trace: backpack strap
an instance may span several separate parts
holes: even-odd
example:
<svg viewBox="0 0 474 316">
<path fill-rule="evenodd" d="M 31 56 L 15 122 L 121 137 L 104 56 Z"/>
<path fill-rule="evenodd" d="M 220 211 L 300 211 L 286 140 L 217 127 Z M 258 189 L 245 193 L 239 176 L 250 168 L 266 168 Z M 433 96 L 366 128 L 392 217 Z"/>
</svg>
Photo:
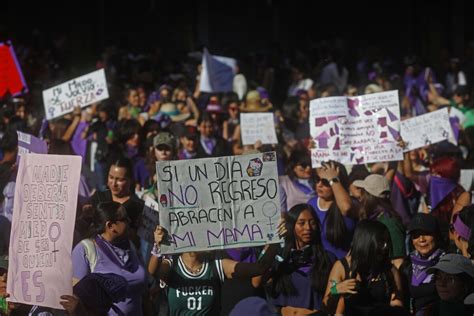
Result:
<svg viewBox="0 0 474 316">
<path fill-rule="evenodd" d="M 98 257 L 96 245 L 94 240 L 90 238 L 86 239 L 85 239 L 80 242 L 83 246 L 84 247 L 85 255 L 88 260 L 91 273 L 93 273 L 95 269 L 97 262 L 97 257 Z"/>
</svg>

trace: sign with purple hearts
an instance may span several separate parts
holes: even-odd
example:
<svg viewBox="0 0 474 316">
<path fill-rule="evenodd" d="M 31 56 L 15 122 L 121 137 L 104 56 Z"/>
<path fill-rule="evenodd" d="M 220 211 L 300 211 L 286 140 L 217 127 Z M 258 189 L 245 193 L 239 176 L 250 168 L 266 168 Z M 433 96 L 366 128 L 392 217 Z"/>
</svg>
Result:
<svg viewBox="0 0 474 316">
<path fill-rule="evenodd" d="M 17 164 L 19 163 L 20 155 L 27 153 L 48 154 L 48 147 L 46 142 L 32 135 L 25 133 L 17 131 L 18 137 L 18 147 Z"/>
<path fill-rule="evenodd" d="M 401 122 L 401 128 L 400 133 L 406 144 L 405 151 L 409 151 L 443 141 L 447 140 L 455 144 L 457 144 L 450 121 L 449 113 L 447 107 L 439 110 L 431 112 L 405 120 Z"/>
<path fill-rule="evenodd" d="M 60 309 L 64 309 L 60 303 L 60 295 L 72 295 L 72 266 L 71 255 L 77 204 L 82 158 L 78 156 L 30 154 L 22 154 L 19 165 L 15 189 L 14 209 L 13 213 L 9 251 L 9 260 L 7 290 L 10 295 L 8 301 L 31 305 L 36 305 Z"/>
<path fill-rule="evenodd" d="M 281 215 L 276 152 L 267 152 L 256 154 L 212 158 L 170 161 L 160 161 L 156 163 L 159 198 L 159 224 L 168 231 L 166 241 L 160 246 L 164 254 L 258 246 L 281 241 L 276 231 Z"/>
<path fill-rule="evenodd" d="M 334 160 L 344 164 L 360 164 L 374 162 L 403 160 L 403 151 L 397 144 L 400 128 L 400 114 L 398 92 L 394 91 L 383 92 L 353 97 L 332 97 L 315 99 L 310 102 L 310 131 L 316 147 L 312 149 L 312 167 L 319 167 L 323 161 Z"/>
<path fill-rule="evenodd" d="M 85 107 L 93 103 L 107 99 L 109 96 L 104 69 L 101 69 L 68 81 L 43 91 L 43 100 L 46 120 L 50 120 L 56 118 L 73 111 L 76 106 Z"/>
</svg>

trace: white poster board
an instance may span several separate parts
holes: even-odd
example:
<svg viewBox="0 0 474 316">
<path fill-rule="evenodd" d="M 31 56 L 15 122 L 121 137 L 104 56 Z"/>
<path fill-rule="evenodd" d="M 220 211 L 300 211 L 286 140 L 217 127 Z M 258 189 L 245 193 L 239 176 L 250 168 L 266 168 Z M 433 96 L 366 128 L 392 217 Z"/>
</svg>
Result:
<svg viewBox="0 0 474 316">
<path fill-rule="evenodd" d="M 389 91 L 353 97 L 332 97 L 315 99 L 310 102 L 310 132 L 316 146 L 312 150 L 312 167 L 319 167 L 323 161 L 334 160 L 344 164 L 361 164 L 374 162 L 403 160 L 403 151 L 397 144 L 400 127 L 400 115 L 398 91 Z"/>
<path fill-rule="evenodd" d="M 233 81 L 237 66 L 237 62 L 235 59 L 227 57 L 211 55 L 205 48 L 202 59 L 202 68 L 200 78 L 200 91 L 210 93 L 233 91 Z"/>
<path fill-rule="evenodd" d="M 274 115 L 273 113 L 241 113 L 240 116 L 241 131 L 242 137 L 242 145 L 252 145 L 256 143 L 256 141 L 260 141 L 264 144 L 277 144 L 278 141 L 275 128 Z"/>
<path fill-rule="evenodd" d="M 439 110 L 431 112 L 402 121 L 401 120 L 400 134 L 406 144 L 405 151 L 409 151 L 446 140 L 456 143 L 451 125 L 449 119 L 449 115 L 447 107 Z"/>
<path fill-rule="evenodd" d="M 73 111 L 76 106 L 85 107 L 91 104 L 108 98 L 109 97 L 104 69 L 101 69 L 68 81 L 43 91 L 43 101 L 47 121 L 56 118 Z"/>
<path fill-rule="evenodd" d="M 280 218 L 280 200 L 277 169 L 276 152 L 269 152 L 257 154 L 199 159 L 156 162 L 158 184 L 160 225 L 167 229 L 167 242 L 161 246 L 162 252 L 168 254 L 195 251 L 208 251 L 218 249 L 258 246 L 281 241 L 277 235 L 277 228 Z"/>
</svg>

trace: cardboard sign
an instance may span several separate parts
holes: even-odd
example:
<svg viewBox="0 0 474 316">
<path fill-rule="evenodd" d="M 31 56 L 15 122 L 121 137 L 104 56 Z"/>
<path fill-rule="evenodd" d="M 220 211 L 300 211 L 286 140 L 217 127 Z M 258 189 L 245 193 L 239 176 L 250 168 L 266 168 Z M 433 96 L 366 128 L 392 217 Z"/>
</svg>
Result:
<svg viewBox="0 0 474 316">
<path fill-rule="evenodd" d="M 27 153 L 48 154 L 48 147 L 46 142 L 32 135 L 25 133 L 17 131 L 18 139 L 18 148 L 17 163 L 18 163 L 21 155 Z"/>
<path fill-rule="evenodd" d="M 161 245 L 163 253 L 171 254 L 192 251 L 206 251 L 220 249 L 257 246 L 279 242 L 276 229 L 280 219 L 280 200 L 277 169 L 276 152 L 267 152 L 258 154 L 200 159 L 156 162 L 159 198 L 159 212 L 160 224 L 168 231 L 166 244 Z"/>
<path fill-rule="evenodd" d="M 59 303 L 61 295 L 72 295 L 72 269 L 71 254 L 77 204 L 78 191 L 81 168 L 81 156 L 23 154 L 19 166 L 15 190 L 14 208 L 9 249 L 9 262 L 7 290 L 10 295 L 9 300 L 13 302 L 63 309 Z"/>
<path fill-rule="evenodd" d="M 401 122 L 401 128 L 400 133 L 407 146 L 406 146 L 405 151 L 410 151 L 422 147 L 446 140 L 456 143 L 451 125 L 449 119 L 449 115 L 447 107 L 439 110 L 431 112 L 405 120 Z"/>
<path fill-rule="evenodd" d="M 242 137 L 242 141 L 243 145 L 253 145 L 256 141 L 260 141 L 264 144 L 277 144 L 278 142 L 275 127 L 274 117 L 273 113 L 240 113 L 240 120 Z"/>
<path fill-rule="evenodd" d="M 104 69 L 100 69 L 91 73 L 84 75 L 43 91 L 43 99 L 46 117 L 47 121 L 56 118 L 73 111 L 76 106 L 85 107 L 91 104 L 108 98 L 109 97 Z"/>
<path fill-rule="evenodd" d="M 24 78 L 12 44 L 8 41 L 4 43 L 0 43 L 0 98 L 4 97 L 6 94 L 10 94 L 12 96 L 17 96 L 24 93 L 29 92 Z"/>
<path fill-rule="evenodd" d="M 151 243 L 155 242 L 154 241 L 154 231 L 159 223 L 159 212 L 158 214 L 159 207 L 158 202 L 149 197 L 144 198 L 145 205 L 143 210 L 141 224 L 137 231 L 137 235 L 141 238 Z"/>
<path fill-rule="evenodd" d="M 221 56 L 214 56 L 209 53 L 205 48 L 202 60 L 202 69 L 200 77 L 200 91 L 203 92 L 213 93 L 220 92 L 226 92 L 233 91 L 233 81 L 236 70 L 237 63 L 235 59 Z"/>
<path fill-rule="evenodd" d="M 310 102 L 310 131 L 316 148 L 312 149 L 312 167 L 319 167 L 323 161 L 334 160 L 344 164 L 360 164 L 372 162 L 403 160 L 403 151 L 397 144 L 400 127 L 400 115 L 398 95 L 396 90 L 353 97 L 332 97 L 316 99 Z"/>
</svg>

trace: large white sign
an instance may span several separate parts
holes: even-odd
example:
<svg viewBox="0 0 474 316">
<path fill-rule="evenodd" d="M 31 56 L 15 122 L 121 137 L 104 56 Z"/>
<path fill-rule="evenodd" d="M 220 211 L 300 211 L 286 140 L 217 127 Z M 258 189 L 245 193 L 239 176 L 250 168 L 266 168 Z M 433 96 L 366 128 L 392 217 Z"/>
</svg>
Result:
<svg viewBox="0 0 474 316">
<path fill-rule="evenodd" d="M 71 112 L 72 112 L 76 106 L 84 107 L 96 102 L 106 99 L 109 97 L 104 69 L 100 69 L 91 73 L 84 75 L 43 91 L 43 99 L 45 112 L 47 121 Z"/>
<path fill-rule="evenodd" d="M 14 208 L 10 240 L 7 290 L 10 295 L 9 301 L 32 305 L 46 306 L 58 309 L 63 309 L 60 303 L 60 295 L 72 295 L 72 267 L 71 254 L 81 168 L 81 156 L 22 154 L 20 161 L 15 190 Z"/>
<path fill-rule="evenodd" d="M 401 128 L 400 133 L 406 144 L 405 152 L 412 150 L 446 140 L 456 143 L 451 125 L 449 119 L 449 115 L 447 107 L 436 111 L 431 112 L 405 120 L 401 122 Z"/>
<path fill-rule="evenodd" d="M 312 150 L 312 163 L 314 167 L 320 166 L 321 162 L 333 160 L 346 164 L 360 164 L 372 162 L 403 160 L 403 150 L 397 145 L 400 127 L 400 115 L 398 95 L 396 90 L 353 97 L 332 97 L 316 99 L 310 102 L 310 131 L 316 147 Z"/>
<path fill-rule="evenodd" d="M 280 206 L 276 152 L 267 152 L 258 154 L 213 158 L 156 162 L 159 198 L 159 215 L 160 223 L 167 231 L 167 242 L 161 247 L 164 253 L 175 253 L 255 246 L 279 242 L 276 231 L 280 216 Z"/>
<path fill-rule="evenodd" d="M 240 118 L 242 141 L 243 145 L 252 145 L 256 143 L 256 141 L 260 141 L 264 144 L 277 144 L 278 141 L 275 128 L 274 117 L 273 113 L 241 113 Z"/>
</svg>

